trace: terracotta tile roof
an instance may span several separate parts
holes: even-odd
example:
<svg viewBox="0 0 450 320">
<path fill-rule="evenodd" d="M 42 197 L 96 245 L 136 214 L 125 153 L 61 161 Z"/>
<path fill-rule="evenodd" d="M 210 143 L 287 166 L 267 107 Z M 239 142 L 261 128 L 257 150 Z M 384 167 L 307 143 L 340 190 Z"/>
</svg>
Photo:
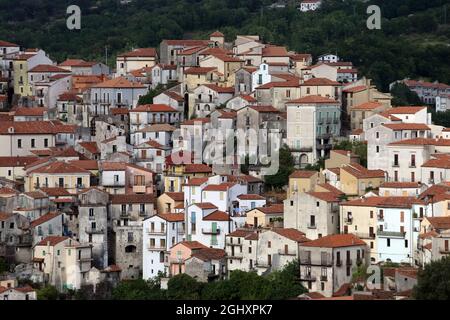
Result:
<svg viewBox="0 0 450 320">
<path fill-rule="evenodd" d="M 264 213 L 265 214 L 283 214 L 284 212 L 284 205 L 282 204 L 273 204 L 273 205 L 265 207 L 261 207 L 255 208 L 257 210 Z"/>
<path fill-rule="evenodd" d="M 391 114 L 414 114 L 422 110 L 428 108 L 425 106 L 403 106 L 401 107 L 397 107 L 386 110 L 386 113 Z"/>
<path fill-rule="evenodd" d="M 38 190 L 38 191 L 25 192 L 24 195 L 25 195 L 31 198 L 36 199 L 41 199 L 48 198 L 48 196 L 43 192 Z"/>
<path fill-rule="evenodd" d="M 215 91 L 220 94 L 220 93 L 229 94 L 234 94 L 235 90 L 235 88 L 233 87 L 221 87 L 214 84 L 204 84 L 204 86 L 214 91 Z"/>
<path fill-rule="evenodd" d="M 155 140 L 149 140 L 139 145 L 138 147 L 148 148 L 149 147 L 156 149 L 164 149 L 165 147 L 161 144 Z"/>
<path fill-rule="evenodd" d="M 19 45 L 6 41 L 0 40 L 0 47 L 20 47 Z"/>
<path fill-rule="evenodd" d="M 116 195 L 111 195 L 111 200 L 112 204 L 127 204 L 134 203 L 132 204 L 138 203 L 136 204 L 145 203 L 154 203 L 155 199 L 153 194 L 114 194 Z"/>
<path fill-rule="evenodd" d="M 101 272 L 106 273 L 111 273 L 120 272 L 123 270 L 117 265 L 111 265 L 106 268 L 102 270 L 101 271 Z"/>
<path fill-rule="evenodd" d="M 187 164 L 186 163 L 184 172 L 187 173 L 212 173 L 212 168 L 209 166 L 205 164 Z"/>
<path fill-rule="evenodd" d="M 217 53 L 213 53 L 209 56 L 212 56 L 218 59 L 223 61 L 224 62 L 245 62 L 240 59 L 235 57 L 233 57 L 227 54 Z"/>
<path fill-rule="evenodd" d="M 30 108 L 24 107 L 19 107 L 21 108 L 17 108 L 14 113 L 14 116 L 43 116 L 45 112 L 49 111 L 48 110 L 47 108 L 39 107 Z"/>
<path fill-rule="evenodd" d="M 342 195 L 345 193 L 328 183 L 321 183 L 323 184 L 318 184 L 318 186 L 324 189 L 328 190 L 328 191 L 338 195 Z"/>
<path fill-rule="evenodd" d="M 0 167 L 24 167 L 31 163 L 35 162 L 39 158 L 35 156 L 26 156 L 16 157 L 12 156 L 14 157 L 0 157 Z"/>
<path fill-rule="evenodd" d="M 50 197 L 67 196 L 71 196 L 72 194 L 67 191 L 68 190 L 62 187 L 55 187 L 49 188 L 43 187 L 39 189 L 47 194 Z"/>
<path fill-rule="evenodd" d="M 230 51 L 222 48 L 216 47 L 212 47 L 214 48 L 207 48 L 201 51 L 200 54 L 201 56 L 216 55 L 230 55 L 230 57 L 233 53 Z"/>
<path fill-rule="evenodd" d="M 290 179 L 295 178 L 310 178 L 318 173 L 317 171 L 301 170 L 295 170 L 289 177 Z"/>
<path fill-rule="evenodd" d="M 69 67 L 82 65 L 85 61 L 81 59 L 68 59 L 57 65 L 62 67 L 65 66 Z"/>
<path fill-rule="evenodd" d="M 196 46 L 194 47 L 188 48 L 178 53 L 178 56 L 185 56 L 194 54 L 199 52 L 207 48 L 207 46 Z"/>
<path fill-rule="evenodd" d="M 219 119 L 235 119 L 237 116 L 237 112 L 233 110 L 234 111 L 227 111 L 219 109 L 216 109 L 216 111 L 220 113 Z"/>
<path fill-rule="evenodd" d="M 342 84 L 338 82 L 325 78 L 311 78 L 300 85 L 303 86 L 341 86 Z"/>
<path fill-rule="evenodd" d="M 238 97 L 240 97 L 248 102 L 253 103 L 258 102 L 256 101 L 258 100 L 253 97 L 249 95 L 246 95 L 242 94 Z"/>
<path fill-rule="evenodd" d="M 441 168 L 446 169 L 450 169 L 450 156 L 446 156 L 448 157 L 440 157 L 435 159 L 431 159 L 425 162 L 422 166 L 422 167 Z"/>
<path fill-rule="evenodd" d="M 208 123 L 212 120 L 209 118 L 194 118 L 196 119 L 186 120 L 180 124 L 183 125 L 199 125 L 207 123 Z"/>
<path fill-rule="evenodd" d="M 259 233 L 257 232 L 255 232 L 247 236 L 245 236 L 245 240 L 254 241 L 258 240 L 259 238 Z"/>
<path fill-rule="evenodd" d="M 140 48 L 132 51 L 117 55 L 119 56 L 117 57 L 156 57 L 157 55 L 156 49 L 154 48 Z"/>
<path fill-rule="evenodd" d="M 395 131 L 404 130 L 431 130 L 429 126 L 425 124 L 417 123 L 384 123 L 386 124 L 382 124 L 382 125 Z"/>
<path fill-rule="evenodd" d="M 206 246 L 201 243 L 197 241 L 183 241 L 175 245 L 182 245 L 192 250 L 200 249 L 204 249 L 207 248 Z"/>
<path fill-rule="evenodd" d="M 39 242 L 36 246 L 47 246 L 48 243 L 48 241 L 50 246 L 54 246 L 70 238 L 65 236 L 48 236 Z"/>
<path fill-rule="evenodd" d="M 239 237 L 243 238 L 251 234 L 255 233 L 255 230 L 238 229 L 226 235 L 228 237 Z"/>
<path fill-rule="evenodd" d="M 114 115 L 125 115 L 129 114 L 129 110 L 126 108 L 111 108 L 109 109 L 111 114 Z"/>
<path fill-rule="evenodd" d="M 393 142 L 387 145 L 390 145 L 388 146 L 405 145 L 419 145 L 426 146 L 424 145 L 444 146 L 450 146 L 450 139 L 445 139 L 439 138 L 441 139 L 423 138 L 415 138 L 413 139 L 409 139 Z"/>
<path fill-rule="evenodd" d="M 213 204 L 208 202 L 205 202 L 201 203 L 195 203 L 194 205 L 201 209 L 205 210 L 212 209 L 217 209 L 217 207 Z"/>
<path fill-rule="evenodd" d="M 298 79 L 299 80 L 280 81 L 273 81 L 262 85 L 257 87 L 256 90 L 264 90 L 274 88 L 286 88 L 299 87 L 300 85 L 300 80 Z"/>
<path fill-rule="evenodd" d="M 222 259 L 224 258 L 226 254 L 225 250 L 221 249 L 207 248 L 203 248 L 193 253 L 191 257 L 194 257 L 199 259 L 203 261 L 218 260 Z"/>
<path fill-rule="evenodd" d="M 368 89 L 368 87 L 364 85 L 360 85 L 362 86 L 357 86 L 349 88 L 345 88 L 343 91 L 343 92 L 348 93 L 355 93 L 363 91 Z"/>
<path fill-rule="evenodd" d="M 184 201 L 184 192 L 166 192 L 165 194 L 169 197 L 175 201 Z"/>
<path fill-rule="evenodd" d="M 103 171 L 122 171 L 126 170 L 126 164 L 121 162 L 102 162 L 100 165 L 100 169 Z"/>
<path fill-rule="evenodd" d="M 356 129 L 352 131 L 351 134 L 354 135 L 360 135 L 364 132 L 363 129 Z"/>
<path fill-rule="evenodd" d="M 37 219 L 33 220 L 30 224 L 30 228 L 34 228 L 40 225 L 53 219 L 58 217 L 62 217 L 62 215 L 61 214 L 57 212 L 52 212 L 54 213 L 49 213 L 42 216 Z M 62 220 L 61 218 L 61 222 L 62 224 Z"/>
<path fill-rule="evenodd" d="M 426 218 L 430 223 L 435 230 L 445 230 L 450 229 L 450 216 L 446 216 L 442 217 L 428 217 Z"/>
<path fill-rule="evenodd" d="M 185 220 L 185 216 L 184 213 L 165 213 L 167 214 L 162 214 L 156 215 L 159 217 L 169 222 L 182 222 Z"/>
<path fill-rule="evenodd" d="M 305 237 L 305 233 L 302 232 L 296 229 L 290 228 L 273 228 L 270 230 L 284 237 L 297 242 L 300 243 L 307 242 L 305 241 L 310 241 L 309 239 Z"/>
<path fill-rule="evenodd" d="M 383 182 L 385 183 L 381 184 L 380 188 L 420 188 L 420 186 L 421 186 L 419 182 Z"/>
<path fill-rule="evenodd" d="M 1 187 L 0 190 L 0 195 L 16 195 L 20 193 L 18 191 L 8 187 Z"/>
<path fill-rule="evenodd" d="M 268 46 L 262 49 L 262 56 L 265 57 L 287 57 L 289 56 L 288 52 L 285 47 L 279 46 Z"/>
<path fill-rule="evenodd" d="M 257 105 L 259 106 L 248 106 L 248 108 L 249 108 L 256 111 L 260 113 L 279 113 L 280 111 L 272 106 L 263 106 Z"/>
<path fill-rule="evenodd" d="M 131 110 L 130 109 L 130 113 L 139 112 L 172 112 L 177 113 L 178 111 L 170 106 L 163 104 L 148 104 L 146 105 L 141 105 Z"/>
<path fill-rule="evenodd" d="M 184 184 L 184 186 L 199 186 L 203 184 L 208 182 L 208 178 L 206 177 L 197 178 L 193 177 L 194 178 L 190 178 L 187 183 Z"/>
<path fill-rule="evenodd" d="M 379 102 L 374 101 L 370 101 L 353 107 L 349 109 L 354 110 L 359 110 L 370 111 L 378 108 L 383 106 L 383 104 Z"/>
<path fill-rule="evenodd" d="M 224 34 L 223 33 L 219 31 L 217 31 L 213 32 L 210 36 L 211 37 L 224 37 Z"/>
<path fill-rule="evenodd" d="M 192 67 L 190 68 L 185 70 L 184 73 L 186 75 L 193 75 L 206 74 L 213 71 L 217 70 L 217 68 L 213 67 Z"/>
<path fill-rule="evenodd" d="M 204 221 L 231 221 L 231 219 L 229 215 L 225 212 L 217 210 L 204 217 L 203 218 Z"/>
<path fill-rule="evenodd" d="M 203 189 L 202 191 L 227 191 L 231 188 L 237 184 L 233 183 L 225 182 L 227 183 L 217 184 L 210 184 Z"/>
<path fill-rule="evenodd" d="M 132 82 L 128 80 L 124 77 L 119 77 L 113 79 L 102 82 L 94 85 L 93 87 L 96 88 L 139 88 L 144 89 L 147 88 L 143 85 L 139 83 Z"/>
<path fill-rule="evenodd" d="M 318 199 L 328 202 L 340 202 L 339 194 L 332 192 L 308 192 L 306 193 Z"/>
<path fill-rule="evenodd" d="M 339 104 L 339 102 L 333 99 L 316 95 L 310 95 L 298 99 L 292 100 L 286 103 L 288 104 Z"/>
<path fill-rule="evenodd" d="M 21 122 L 16 122 L 2 121 L 0 124 L 0 134 L 6 134 L 4 135 L 15 134 L 54 134 L 58 133 L 58 126 L 56 122 L 50 121 L 28 121 L 26 126 Z M 10 133 L 9 129 L 12 129 L 11 133 Z"/>
<path fill-rule="evenodd" d="M 260 195 L 256 194 L 242 194 L 237 197 L 240 200 L 266 200 L 266 198 Z"/>
<path fill-rule="evenodd" d="M 68 162 L 78 167 L 82 168 L 86 170 L 98 170 L 99 168 L 98 161 L 96 160 L 72 160 Z"/>
<path fill-rule="evenodd" d="M 204 45 L 206 46 L 211 42 L 208 40 L 203 40 L 183 39 L 179 39 L 181 40 L 175 39 L 177 40 L 163 40 L 167 45 L 174 46 L 200 46 Z"/>
<path fill-rule="evenodd" d="M 29 70 L 28 73 L 70 73 L 70 71 L 53 65 L 50 65 L 40 64 Z"/>
<path fill-rule="evenodd" d="M 13 216 L 13 214 L 8 213 L 0 212 L 0 221 L 5 221 Z"/>
<path fill-rule="evenodd" d="M 348 201 L 341 204 L 344 206 L 359 206 L 370 207 L 391 208 L 411 208 L 413 203 L 420 203 L 420 201 L 414 197 L 368 197 L 366 198 L 359 199 Z"/>
<path fill-rule="evenodd" d="M 166 91 L 162 93 L 173 99 L 179 102 L 183 102 L 184 100 L 184 98 L 180 95 L 177 93 L 173 91 Z"/>
<path fill-rule="evenodd" d="M 419 238 L 422 239 L 428 239 L 436 237 L 439 235 L 435 230 L 432 230 L 432 231 L 424 233 L 419 234 Z"/>
<path fill-rule="evenodd" d="M 84 169 L 77 166 L 76 165 L 61 161 L 56 161 L 49 164 L 35 169 L 28 173 L 52 174 L 62 174 L 60 173 L 67 174 L 75 173 L 84 174 L 90 174 L 90 171 Z"/>
<path fill-rule="evenodd" d="M 337 234 L 325 236 L 316 240 L 311 241 L 307 242 L 301 244 L 301 247 L 315 247 L 336 248 L 340 247 L 359 246 L 366 246 L 366 243 L 353 234 Z"/>
<path fill-rule="evenodd" d="M 88 151 L 93 154 L 99 154 L 100 152 L 98 148 L 97 143 L 94 141 L 90 142 L 80 142 L 79 145 Z"/>
<path fill-rule="evenodd" d="M 352 163 L 341 167 L 341 171 L 343 170 L 347 172 L 353 176 L 359 179 L 374 178 L 384 178 L 386 173 L 382 170 L 370 170 L 356 163 Z"/>
<path fill-rule="evenodd" d="M 398 268 L 396 269 L 396 273 L 400 274 L 400 275 L 416 279 L 418 274 L 418 269 L 414 268 L 406 267 L 402 268 Z"/>
</svg>

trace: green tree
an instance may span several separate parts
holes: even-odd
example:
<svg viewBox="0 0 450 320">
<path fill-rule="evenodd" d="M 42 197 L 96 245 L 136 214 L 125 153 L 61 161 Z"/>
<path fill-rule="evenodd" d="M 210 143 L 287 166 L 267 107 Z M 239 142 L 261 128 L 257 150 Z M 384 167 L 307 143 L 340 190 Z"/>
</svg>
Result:
<svg viewBox="0 0 450 320">
<path fill-rule="evenodd" d="M 423 105 L 418 95 L 414 92 L 409 89 L 405 84 L 401 83 L 395 83 L 391 89 L 391 93 L 393 97 L 392 104 L 395 106 L 408 106 Z"/>
<path fill-rule="evenodd" d="M 354 141 L 344 140 L 334 144 L 333 149 L 338 150 L 343 150 L 350 151 L 359 156 L 360 162 L 360 164 L 366 167 L 367 167 L 367 144 L 363 142 L 358 141 Z"/>
<path fill-rule="evenodd" d="M 199 300 L 201 297 L 201 293 L 203 284 L 198 282 L 187 274 L 179 274 L 170 279 L 168 283 L 167 298 L 173 300 Z"/>
<path fill-rule="evenodd" d="M 37 293 L 37 299 L 40 300 L 57 300 L 59 295 L 58 291 L 57 290 L 54 286 L 47 286 L 43 288 L 38 290 Z"/>
<path fill-rule="evenodd" d="M 153 281 L 146 281 L 142 279 L 122 281 L 117 287 L 113 289 L 112 294 L 112 299 L 117 300 L 158 300 L 164 298 L 164 293 L 157 284 Z"/>
<path fill-rule="evenodd" d="M 265 176 L 265 183 L 268 188 L 279 189 L 283 187 L 288 184 L 289 176 L 295 171 L 294 165 L 295 165 L 293 157 L 290 150 L 287 146 L 283 146 L 280 150 L 279 157 L 279 168 L 277 174 Z"/>
<path fill-rule="evenodd" d="M 450 257 L 447 256 L 437 261 L 433 261 L 425 266 L 424 270 L 419 270 L 418 277 L 418 282 L 413 291 L 413 298 L 420 300 L 450 300 Z"/>
<path fill-rule="evenodd" d="M 0 274 L 4 273 L 5 272 L 9 271 L 9 266 L 5 259 L 2 257 L 0 257 Z"/>
<path fill-rule="evenodd" d="M 268 277 L 271 284 L 271 291 L 268 299 L 275 300 L 282 300 L 297 297 L 307 291 L 299 281 L 300 277 L 300 269 L 299 262 L 300 261 L 296 260 L 286 265 L 281 271 L 276 271 L 268 275 Z"/>
</svg>

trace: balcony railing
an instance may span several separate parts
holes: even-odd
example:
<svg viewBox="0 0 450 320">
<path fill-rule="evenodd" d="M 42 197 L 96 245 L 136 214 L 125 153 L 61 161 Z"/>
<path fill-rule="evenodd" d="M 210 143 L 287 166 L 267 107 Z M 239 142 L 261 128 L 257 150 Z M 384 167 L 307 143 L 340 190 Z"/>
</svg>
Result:
<svg viewBox="0 0 450 320">
<path fill-rule="evenodd" d="M 243 256 L 229 255 L 228 256 L 227 254 L 226 259 L 233 259 L 242 260 L 243 258 Z"/>
<path fill-rule="evenodd" d="M 442 254 L 450 254 L 450 249 L 448 248 L 439 248 L 439 253 Z"/>
<path fill-rule="evenodd" d="M 405 236 L 405 232 L 386 231 L 379 230 L 377 230 L 377 235 L 383 237 L 393 237 L 404 238 Z"/>
<path fill-rule="evenodd" d="M 164 246 L 159 246 L 148 244 L 147 247 L 148 250 L 151 251 L 165 251 L 166 249 L 166 247 Z"/>
<path fill-rule="evenodd" d="M 203 229 L 202 227 L 202 232 L 203 234 L 212 235 L 219 235 L 220 233 L 220 228 L 214 229 Z"/>
<path fill-rule="evenodd" d="M 380 221 L 384 221 L 384 216 L 383 215 L 379 215 L 378 213 L 377 218 L 377 220 Z"/>
<path fill-rule="evenodd" d="M 102 234 L 104 233 L 104 229 L 103 228 L 99 229 L 90 227 L 86 227 L 85 232 L 89 234 Z"/>
<path fill-rule="evenodd" d="M 392 164 L 392 167 L 399 167 L 399 163 L 394 161 Z"/>
<path fill-rule="evenodd" d="M 307 225 L 308 230 L 309 229 L 316 229 L 317 227 L 318 226 L 314 223 L 315 224 L 309 223 Z"/>
<path fill-rule="evenodd" d="M 319 266 L 328 267 L 332 266 L 332 261 L 331 257 L 327 257 L 326 259 L 319 258 L 321 259 L 312 259 L 308 258 L 300 257 L 300 264 L 305 265 Z"/>
<path fill-rule="evenodd" d="M 311 274 L 301 274 L 300 276 L 300 280 L 303 281 L 316 281 L 316 276 L 315 276 Z"/>
<path fill-rule="evenodd" d="M 342 266 L 342 261 L 340 260 L 336 260 L 336 266 L 339 266 L 337 267 Z"/>
<path fill-rule="evenodd" d="M 353 218 L 352 218 L 346 217 L 348 218 L 344 218 L 344 223 L 348 225 L 351 225 L 353 221 Z"/>
<path fill-rule="evenodd" d="M 296 252 L 293 250 L 278 250 L 278 254 L 280 255 L 291 256 L 297 256 L 297 252 Z"/>
<path fill-rule="evenodd" d="M 410 162 L 409 164 L 409 168 L 416 168 L 416 163 L 414 162 Z"/>
<path fill-rule="evenodd" d="M 158 230 L 158 231 L 154 229 L 148 229 L 147 232 L 150 235 L 165 235 L 166 233 L 166 231 L 164 230 Z"/>
<path fill-rule="evenodd" d="M 346 264 L 347 266 L 351 266 L 353 261 L 351 260 L 353 259 L 346 259 Z"/>
<path fill-rule="evenodd" d="M 320 281 L 327 281 L 328 280 L 327 276 L 321 276 L 320 279 Z"/>
<path fill-rule="evenodd" d="M 373 233 L 369 233 L 355 232 L 354 234 L 358 237 L 364 239 L 375 239 L 375 234 Z"/>
</svg>

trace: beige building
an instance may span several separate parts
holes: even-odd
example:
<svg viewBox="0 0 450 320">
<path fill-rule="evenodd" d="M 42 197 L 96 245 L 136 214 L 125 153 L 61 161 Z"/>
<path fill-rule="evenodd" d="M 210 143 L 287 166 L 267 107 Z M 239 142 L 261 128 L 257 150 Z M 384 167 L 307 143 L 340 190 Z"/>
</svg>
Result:
<svg viewBox="0 0 450 320">
<path fill-rule="evenodd" d="M 116 70 L 118 76 L 124 76 L 132 71 L 144 68 L 148 68 L 152 67 L 156 65 L 158 59 L 158 55 L 156 49 L 152 48 L 140 48 L 129 52 L 118 55 L 116 61 Z"/>
<path fill-rule="evenodd" d="M 336 150 L 336 149 L 330 151 L 330 158 L 325 160 L 325 169 L 336 168 L 337 168 L 353 163 L 359 163 L 360 160 L 358 155 L 357 155 L 350 151 L 344 150 Z"/>
<path fill-rule="evenodd" d="M 351 164 L 344 166 L 340 168 L 340 190 L 350 197 L 363 195 L 370 189 L 377 189 L 386 180 L 385 176 L 385 172 L 381 170 L 369 170 L 362 166 L 356 163 L 351 163 Z"/>
<path fill-rule="evenodd" d="M 157 210 L 158 214 L 173 213 L 178 206 L 184 204 L 184 193 L 182 192 L 166 192 L 157 198 Z"/>
<path fill-rule="evenodd" d="M 315 190 L 316 185 L 324 182 L 324 178 L 319 172 L 315 171 L 302 170 L 298 170 L 290 175 L 289 180 L 289 190 L 288 188 L 289 196 L 297 192 L 309 192 Z"/>
<path fill-rule="evenodd" d="M 246 224 L 255 227 L 266 227 L 281 226 L 284 213 L 284 208 L 283 204 L 276 204 L 271 206 L 265 207 L 256 208 L 247 212 L 246 217 Z"/>
</svg>

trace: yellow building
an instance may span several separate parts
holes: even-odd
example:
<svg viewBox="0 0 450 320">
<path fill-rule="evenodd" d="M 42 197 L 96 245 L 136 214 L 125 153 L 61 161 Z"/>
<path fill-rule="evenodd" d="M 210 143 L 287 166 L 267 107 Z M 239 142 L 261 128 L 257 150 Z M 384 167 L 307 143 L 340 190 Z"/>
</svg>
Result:
<svg viewBox="0 0 450 320">
<path fill-rule="evenodd" d="M 381 184 L 385 182 L 385 172 L 381 170 L 370 170 L 356 163 L 351 164 L 347 165 L 340 168 L 340 190 L 344 192 L 347 196 L 354 197 L 360 196 L 365 194 L 369 189 L 378 189 Z"/>
<path fill-rule="evenodd" d="M 200 67 L 212 68 L 211 67 L 217 68 L 217 71 L 224 76 L 225 84 L 227 86 L 234 86 L 234 73 L 238 70 L 244 65 L 244 61 L 226 54 L 211 54 L 200 61 Z"/>
<path fill-rule="evenodd" d="M 283 218 L 284 212 L 284 204 L 276 204 L 266 207 L 256 208 L 247 212 L 246 217 L 246 224 L 255 227 L 274 227 L 272 226 L 278 227 L 277 222 L 280 223 Z"/>
<path fill-rule="evenodd" d="M 355 106 L 358 106 L 370 102 L 377 102 L 381 103 L 387 107 L 387 108 L 391 108 L 391 104 L 392 96 L 388 93 L 383 93 L 377 90 L 375 86 L 371 84 L 371 80 L 364 78 L 360 80 L 347 86 L 343 90 L 343 96 L 344 108 L 349 111 Z"/>
<path fill-rule="evenodd" d="M 289 194 L 293 194 L 295 192 L 306 192 L 315 191 L 316 185 L 325 182 L 323 176 L 319 172 L 315 171 L 302 170 L 298 170 L 290 175 L 289 180 Z"/>
<path fill-rule="evenodd" d="M 23 96 L 32 96 L 32 88 L 28 82 L 28 74 L 29 66 L 28 61 L 33 55 L 28 54 L 24 54 L 18 56 L 13 62 L 14 84 L 14 92 Z"/>
<path fill-rule="evenodd" d="M 157 210 L 158 214 L 162 214 L 173 213 L 175 208 L 176 208 L 180 205 L 184 205 L 184 193 L 182 192 L 166 192 L 157 198 Z"/>
<path fill-rule="evenodd" d="M 184 71 L 183 83 L 184 87 L 184 91 L 192 91 L 199 86 L 205 84 L 211 84 L 211 83 L 219 85 L 223 82 L 223 75 L 219 74 L 216 67 L 192 67 Z"/>
<path fill-rule="evenodd" d="M 344 150 L 331 150 L 330 153 L 330 158 L 325 160 L 325 169 L 336 168 L 338 168 L 351 163 L 359 163 L 359 156 L 354 154 L 353 152 Z"/>
<path fill-rule="evenodd" d="M 25 191 L 28 192 L 37 190 L 42 187 L 61 187 L 66 189 L 71 193 L 76 193 L 79 189 L 90 188 L 90 180 L 91 172 L 85 169 L 76 166 L 72 164 L 61 161 L 56 161 L 33 169 L 27 172 L 27 175 L 25 183 Z"/>
<path fill-rule="evenodd" d="M 178 164 L 174 164 L 170 159 L 168 164 L 167 162 L 167 169 L 164 176 L 164 187 L 165 192 L 183 192 L 182 187 L 185 182 L 189 179 L 193 177 L 199 178 L 204 177 L 209 177 L 212 173 L 212 169 L 210 166 L 203 164 L 191 164 L 193 163 L 185 164 L 184 163 Z M 186 162 L 192 162 L 191 160 Z"/>
</svg>

